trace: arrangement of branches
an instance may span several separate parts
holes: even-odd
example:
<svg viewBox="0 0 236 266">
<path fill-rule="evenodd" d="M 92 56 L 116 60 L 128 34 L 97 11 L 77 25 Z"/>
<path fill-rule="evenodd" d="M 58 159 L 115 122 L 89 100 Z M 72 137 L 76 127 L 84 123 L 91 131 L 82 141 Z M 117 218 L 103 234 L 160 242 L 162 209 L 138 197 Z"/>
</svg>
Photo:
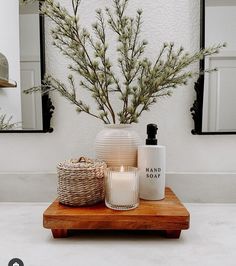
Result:
<svg viewBox="0 0 236 266">
<path fill-rule="evenodd" d="M 8 118 L 7 119 L 7 115 L 5 114 L 0 114 L 0 130 L 10 130 L 15 129 L 16 125 L 16 123 L 12 123 L 11 120 L 12 120 L 12 116 Z"/>
<path fill-rule="evenodd" d="M 45 85 L 41 89 L 45 92 L 56 90 L 63 96 L 72 103 L 77 106 L 77 111 L 86 113 L 101 120 L 106 124 L 119 122 L 123 124 L 137 123 L 140 117 L 144 111 L 148 111 L 152 105 L 156 103 L 159 97 L 168 96 L 172 94 L 173 89 L 179 86 L 186 85 L 188 80 L 198 73 L 189 71 L 187 67 L 209 55 L 216 53 L 225 45 L 218 45 L 204 49 L 192 54 L 185 52 L 183 46 L 175 50 L 174 43 L 164 43 L 156 58 L 153 62 L 144 56 L 145 49 L 148 43 L 147 41 L 141 39 L 142 10 L 137 10 L 136 17 L 127 16 L 127 6 L 130 0 L 113 0 L 113 8 L 100 9 L 96 11 L 96 22 L 92 25 L 93 33 L 89 33 L 87 29 L 81 26 L 80 22 L 79 9 L 80 0 L 71 0 L 73 13 L 70 13 L 58 3 L 53 0 L 44 0 L 42 3 L 41 12 L 47 16 L 55 23 L 55 27 L 51 30 L 54 41 L 53 45 L 59 49 L 63 55 L 69 58 L 72 62 L 68 67 L 71 72 L 78 74 L 83 78 L 79 85 L 90 92 L 96 103 L 97 107 L 97 111 L 93 110 L 81 99 L 72 74 L 69 75 L 67 85 L 48 74 L 45 79 Z M 113 68 L 112 61 L 108 56 L 109 42 L 107 38 L 107 26 L 113 31 L 117 38 L 118 67 L 121 73 L 116 73 Z M 122 102 L 122 110 L 115 111 L 111 99 L 113 94 Z M 33 88 L 26 91 L 28 93 L 40 89 L 38 88 Z M 24 2 L 33 0 L 21 0 Z M 117 78 L 122 75 L 121 79 Z"/>
</svg>

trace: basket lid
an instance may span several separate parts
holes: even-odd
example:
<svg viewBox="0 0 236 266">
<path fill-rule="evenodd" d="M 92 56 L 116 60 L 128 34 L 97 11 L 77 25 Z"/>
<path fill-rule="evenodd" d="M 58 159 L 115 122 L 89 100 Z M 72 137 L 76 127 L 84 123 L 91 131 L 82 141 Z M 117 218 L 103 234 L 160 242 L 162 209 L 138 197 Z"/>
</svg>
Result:
<svg viewBox="0 0 236 266">
<path fill-rule="evenodd" d="M 78 159 L 73 159 L 67 160 L 63 162 L 58 164 L 57 168 L 59 169 L 82 170 L 94 169 L 98 167 L 104 167 L 106 166 L 105 162 L 99 160 L 87 158 L 88 157 L 81 157 Z"/>
</svg>

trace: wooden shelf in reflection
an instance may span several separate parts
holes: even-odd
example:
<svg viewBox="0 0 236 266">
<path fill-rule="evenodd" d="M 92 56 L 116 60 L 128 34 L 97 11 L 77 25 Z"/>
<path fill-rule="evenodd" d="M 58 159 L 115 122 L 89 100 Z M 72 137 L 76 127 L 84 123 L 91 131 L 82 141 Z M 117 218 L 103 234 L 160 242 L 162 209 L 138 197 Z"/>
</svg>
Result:
<svg viewBox="0 0 236 266">
<path fill-rule="evenodd" d="M 16 83 L 12 84 L 14 83 L 9 83 L 8 81 L 1 79 L 0 80 L 0 88 L 16 88 L 17 86 L 17 84 Z"/>
</svg>

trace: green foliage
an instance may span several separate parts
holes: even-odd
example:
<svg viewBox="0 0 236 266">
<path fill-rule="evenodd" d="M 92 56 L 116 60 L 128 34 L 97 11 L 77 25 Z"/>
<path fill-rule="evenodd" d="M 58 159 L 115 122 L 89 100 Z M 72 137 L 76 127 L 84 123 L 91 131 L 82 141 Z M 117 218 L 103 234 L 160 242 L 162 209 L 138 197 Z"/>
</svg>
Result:
<svg viewBox="0 0 236 266">
<path fill-rule="evenodd" d="M 175 50 L 174 43 L 164 43 L 154 62 L 145 57 L 144 53 L 148 43 L 147 41 L 141 39 L 142 14 L 142 10 L 137 10 L 135 17 L 128 16 L 126 11 L 129 0 L 113 0 L 113 8 L 100 9 L 96 11 L 96 21 L 92 26 L 93 34 L 80 25 L 79 8 L 80 0 L 71 0 L 73 13 L 70 13 L 58 3 L 53 0 L 44 0 L 42 6 L 42 13 L 49 17 L 56 25 L 52 30 L 53 44 L 63 55 L 70 59 L 72 63 L 68 67 L 71 73 L 78 74 L 82 77 L 80 87 L 86 89 L 94 99 L 97 105 L 97 112 L 92 110 L 80 98 L 72 75 L 69 75 L 67 85 L 49 75 L 45 79 L 44 91 L 56 90 L 69 101 L 77 106 L 77 111 L 86 113 L 100 119 L 106 124 L 119 122 L 123 124 L 137 123 L 142 113 L 149 110 L 159 97 L 167 96 L 171 96 L 173 89 L 179 86 L 186 85 L 187 81 L 195 75 L 200 74 L 187 70 L 188 66 L 211 54 L 217 53 L 225 45 L 217 45 L 197 52 L 192 54 L 185 52 L 183 46 Z M 109 47 L 106 32 L 107 26 L 113 31 L 117 38 L 118 65 L 121 73 L 114 73 L 112 62 L 108 55 L 108 51 Z M 122 103 L 122 109 L 116 112 L 111 103 L 111 96 L 113 93 Z M 31 92 L 38 89 L 34 88 L 26 92 Z M 123 78 L 119 80 L 120 74 Z"/>
</svg>

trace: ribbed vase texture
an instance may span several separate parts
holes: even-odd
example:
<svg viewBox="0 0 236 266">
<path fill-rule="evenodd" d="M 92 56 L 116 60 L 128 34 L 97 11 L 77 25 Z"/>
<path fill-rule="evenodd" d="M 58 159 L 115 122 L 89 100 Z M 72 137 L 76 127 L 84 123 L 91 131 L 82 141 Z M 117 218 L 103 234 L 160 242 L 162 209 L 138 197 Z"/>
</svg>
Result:
<svg viewBox="0 0 236 266">
<path fill-rule="evenodd" d="M 104 129 L 98 133 L 95 142 L 95 148 L 96 158 L 105 161 L 109 167 L 131 166 L 136 167 L 137 165 L 137 153 L 138 147 L 141 142 L 139 135 L 133 130 L 131 125 L 106 125 Z"/>
</svg>

